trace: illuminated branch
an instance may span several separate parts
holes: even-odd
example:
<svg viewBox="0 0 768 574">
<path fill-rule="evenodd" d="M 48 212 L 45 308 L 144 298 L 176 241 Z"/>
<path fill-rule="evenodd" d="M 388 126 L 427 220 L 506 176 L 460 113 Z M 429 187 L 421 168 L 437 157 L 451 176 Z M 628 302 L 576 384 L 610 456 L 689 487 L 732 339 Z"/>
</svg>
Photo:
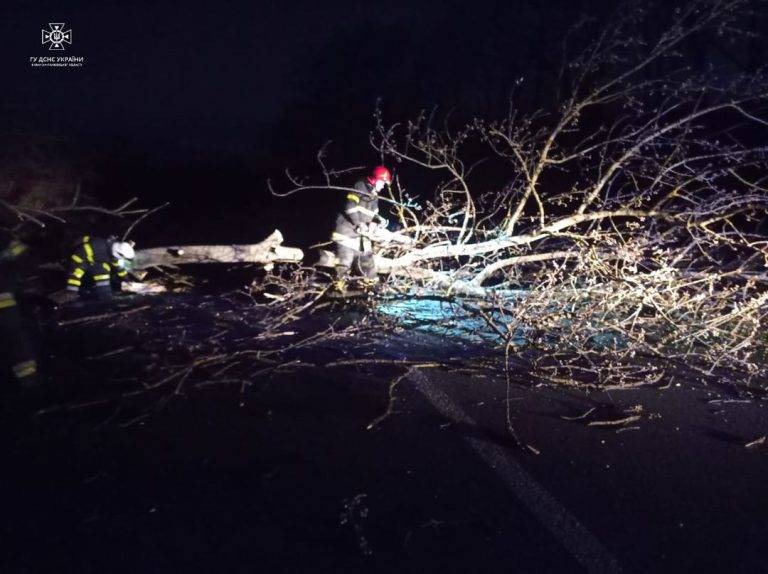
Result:
<svg viewBox="0 0 768 574">
<path fill-rule="evenodd" d="M 524 113 L 513 104 L 501 120 L 474 119 L 465 125 L 437 128 L 434 113 L 387 126 L 379 109 L 371 144 L 387 160 L 410 169 L 442 178 L 431 196 L 410 197 L 398 186 L 398 215 L 410 244 L 382 243 L 377 256 L 379 271 L 401 293 L 421 287 L 446 296 L 471 296 L 491 332 L 504 335 L 510 355 L 518 345 L 539 352 L 531 368 L 546 381 L 579 381 L 605 385 L 650 384 L 676 366 L 695 369 L 703 376 L 768 382 L 768 339 L 764 336 L 768 306 L 768 239 L 758 234 L 758 223 L 768 220 L 768 148 L 753 143 L 766 140 L 767 71 L 723 79 L 710 72 L 694 73 L 687 67 L 672 68 L 677 52 L 691 37 L 707 30 L 739 33 L 746 0 L 697 0 L 675 12 L 671 25 L 654 39 L 644 40 L 639 29 L 646 15 L 641 2 L 625 5 L 588 47 L 565 63 L 561 78 L 573 78 L 557 108 Z M 316 186 L 291 178 L 292 192 L 313 187 L 335 190 L 339 184 L 325 176 Z M 641 356 L 646 362 L 641 369 L 634 364 Z"/>
</svg>

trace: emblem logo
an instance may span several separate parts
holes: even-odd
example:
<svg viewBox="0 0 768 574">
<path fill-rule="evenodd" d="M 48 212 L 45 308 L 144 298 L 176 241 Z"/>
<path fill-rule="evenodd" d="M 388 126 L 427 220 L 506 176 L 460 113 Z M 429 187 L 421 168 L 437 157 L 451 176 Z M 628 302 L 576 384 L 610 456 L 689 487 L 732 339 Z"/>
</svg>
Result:
<svg viewBox="0 0 768 574">
<path fill-rule="evenodd" d="M 42 45 L 49 43 L 49 50 L 57 50 L 61 51 L 65 50 L 64 44 L 72 44 L 72 30 L 64 30 L 65 23 L 49 23 L 50 30 L 42 30 Z"/>
</svg>

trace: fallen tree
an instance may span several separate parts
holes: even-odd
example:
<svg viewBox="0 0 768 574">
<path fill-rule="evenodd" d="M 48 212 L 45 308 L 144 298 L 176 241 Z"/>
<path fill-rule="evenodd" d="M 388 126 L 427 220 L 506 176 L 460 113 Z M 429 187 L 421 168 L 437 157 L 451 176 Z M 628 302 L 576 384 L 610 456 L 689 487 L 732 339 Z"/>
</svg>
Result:
<svg viewBox="0 0 768 574">
<path fill-rule="evenodd" d="M 258 243 L 245 245 L 217 245 L 169 246 L 144 249 L 137 250 L 133 268 L 138 270 L 154 267 L 171 267 L 188 264 L 225 263 L 256 263 L 269 267 L 277 263 L 300 263 L 304 257 L 301 249 L 282 246 L 283 238 L 280 230 L 276 230 L 265 239 Z"/>
<path fill-rule="evenodd" d="M 389 284 L 404 290 L 420 284 L 444 295 L 470 295 L 494 302 L 496 315 L 482 314 L 508 340 L 507 353 L 517 354 L 520 337 L 539 352 L 531 364 L 538 377 L 556 382 L 581 381 L 628 384 L 654 382 L 677 367 L 694 368 L 701 376 L 767 383 L 765 322 L 768 311 L 768 241 L 756 231 L 768 208 L 768 149 L 764 144 L 768 129 L 768 76 L 764 67 L 745 74 L 731 69 L 694 69 L 680 62 L 680 52 L 696 35 L 735 36 L 752 34 L 748 0 L 701 0 L 677 9 L 668 28 L 651 37 L 643 30 L 650 13 L 646 3 L 628 3 L 600 30 L 581 29 L 593 41 L 567 59 L 561 73 L 562 94 L 549 110 L 517 110 L 514 99 L 501 119 L 473 119 L 460 125 L 438 124 L 433 113 L 388 126 L 378 109 L 371 143 L 381 156 L 407 173 L 439 179 L 434 196 L 414 198 L 399 184 L 385 198 L 412 245 L 388 244 L 378 254 L 379 271 L 388 275 Z M 348 170 L 328 168 L 321 153 L 322 178 L 315 182 L 289 176 L 290 188 L 276 196 L 314 190 L 347 191 L 338 180 Z M 512 287 L 523 287 L 528 295 L 510 300 L 501 295 Z"/>
</svg>

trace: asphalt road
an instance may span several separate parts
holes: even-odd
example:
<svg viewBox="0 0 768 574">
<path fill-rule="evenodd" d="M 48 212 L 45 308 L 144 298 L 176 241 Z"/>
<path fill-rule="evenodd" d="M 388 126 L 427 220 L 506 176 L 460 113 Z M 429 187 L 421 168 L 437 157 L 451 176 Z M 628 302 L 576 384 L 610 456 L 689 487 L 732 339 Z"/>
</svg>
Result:
<svg viewBox="0 0 768 574">
<path fill-rule="evenodd" d="M 256 384 L 243 393 L 223 386 L 206 387 L 143 410 L 111 407 L 48 415 L 31 422 L 11 404 L 2 423 L 4 469 L 0 476 L 0 572 L 503 572 L 768 572 L 768 444 L 744 446 L 768 434 L 765 399 L 751 400 L 735 392 L 683 383 L 668 388 L 594 392 L 516 385 L 508 389 L 501 373 L 474 374 L 446 369 L 415 369 L 391 389 L 394 373 L 357 366 L 279 375 Z M 406 332 L 404 345 L 415 355 L 443 352 L 439 338 Z M 637 414 L 640 419 L 621 426 L 594 426 Z M 517 445 L 507 430 L 507 403 L 514 429 L 524 447 Z"/>
</svg>

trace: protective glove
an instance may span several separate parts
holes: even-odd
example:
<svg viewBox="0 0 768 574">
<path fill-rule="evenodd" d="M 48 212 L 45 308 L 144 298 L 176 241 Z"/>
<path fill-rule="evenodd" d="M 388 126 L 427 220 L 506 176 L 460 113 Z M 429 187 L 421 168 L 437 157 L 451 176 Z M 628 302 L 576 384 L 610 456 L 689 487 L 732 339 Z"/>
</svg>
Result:
<svg viewBox="0 0 768 574">
<path fill-rule="evenodd" d="M 128 271 L 130 272 L 133 268 L 133 260 L 128 259 L 124 258 L 117 258 L 115 261 L 117 267 L 122 270 Z"/>
</svg>

